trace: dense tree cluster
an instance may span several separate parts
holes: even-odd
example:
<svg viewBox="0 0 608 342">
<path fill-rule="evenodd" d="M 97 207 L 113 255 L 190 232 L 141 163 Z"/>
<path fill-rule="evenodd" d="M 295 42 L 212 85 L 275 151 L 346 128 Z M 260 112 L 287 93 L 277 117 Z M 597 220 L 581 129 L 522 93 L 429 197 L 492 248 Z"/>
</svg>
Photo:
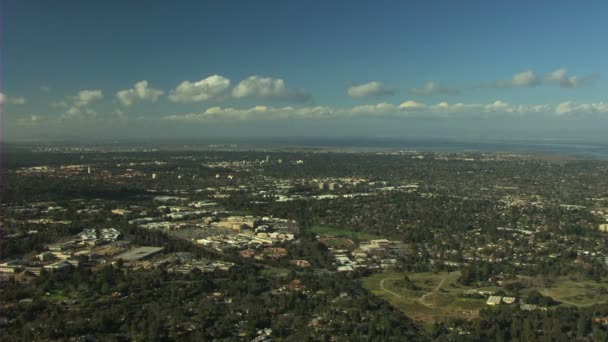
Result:
<svg viewBox="0 0 608 342">
<path fill-rule="evenodd" d="M 105 340 L 205 340 L 209 339 L 252 340 L 260 329 L 271 328 L 273 337 L 279 340 L 329 340 L 336 337 L 340 340 L 366 339 L 372 341 L 426 339 L 426 335 L 402 314 L 370 295 L 351 280 L 341 275 L 316 275 L 312 273 L 291 273 L 283 277 L 262 277 L 255 265 L 239 266 L 226 273 L 202 273 L 195 271 L 189 274 L 169 274 L 162 268 L 146 271 L 132 271 L 118 267 L 107 266 L 97 272 L 79 268 L 71 271 L 47 274 L 26 287 L 15 282 L 7 284 L 3 301 L 17 303 L 3 311 L 3 317 L 16 322 L 3 330 L 3 340 L 28 341 L 53 339 L 60 340 L 71 337 L 90 335 Z M 57 293 L 64 294 L 65 299 L 55 299 Z"/>
</svg>

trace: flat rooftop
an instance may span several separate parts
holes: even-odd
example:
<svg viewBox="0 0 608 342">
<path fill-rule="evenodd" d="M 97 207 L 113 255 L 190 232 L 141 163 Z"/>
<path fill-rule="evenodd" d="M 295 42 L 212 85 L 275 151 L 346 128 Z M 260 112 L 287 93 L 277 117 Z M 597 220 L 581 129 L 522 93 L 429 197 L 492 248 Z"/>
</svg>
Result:
<svg viewBox="0 0 608 342">
<path fill-rule="evenodd" d="M 157 253 L 163 250 L 163 247 L 149 247 L 146 246 L 142 247 L 138 247 L 125 252 L 120 254 L 115 257 L 117 259 L 121 259 L 125 261 L 135 261 L 140 260 Z"/>
</svg>

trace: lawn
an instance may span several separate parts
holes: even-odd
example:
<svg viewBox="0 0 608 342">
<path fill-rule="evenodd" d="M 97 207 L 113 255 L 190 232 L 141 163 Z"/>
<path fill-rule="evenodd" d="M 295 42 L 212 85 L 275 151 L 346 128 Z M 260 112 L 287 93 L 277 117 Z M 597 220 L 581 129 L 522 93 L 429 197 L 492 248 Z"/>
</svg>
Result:
<svg viewBox="0 0 608 342">
<path fill-rule="evenodd" d="M 396 308 L 400 310 L 413 319 L 426 323 L 430 323 L 447 318 L 477 318 L 480 309 L 486 306 L 485 299 L 466 298 L 461 296 L 462 292 L 474 288 L 458 284 L 459 272 L 420 272 L 416 273 L 388 272 L 375 274 L 362 279 L 362 284 L 375 295 L 384 299 Z M 584 307 L 608 302 L 608 278 L 599 283 L 591 280 L 577 281 L 564 277 L 558 279 L 545 288 L 533 286 L 521 291 L 524 298 L 530 291 L 537 290 L 544 295 L 549 296 L 563 305 Z M 405 274 L 418 289 L 408 289 L 403 286 L 403 281 Z M 497 291 L 498 287 L 488 287 L 482 289 Z"/>
<path fill-rule="evenodd" d="M 608 301 L 608 286 L 605 281 L 600 283 L 590 280 L 575 281 L 568 279 L 560 279 L 550 286 L 546 288 L 538 289 L 543 294 L 551 297 L 555 300 L 561 302 L 566 305 L 583 306 L 588 306 L 596 304 L 607 303 Z"/>
<path fill-rule="evenodd" d="M 58 301 L 75 300 L 80 299 L 80 295 L 78 293 L 74 292 L 65 293 L 63 290 L 53 290 L 55 291 L 51 291 L 47 297 L 48 301 Z"/>
<path fill-rule="evenodd" d="M 261 270 L 261 274 L 268 277 L 273 278 L 283 278 L 289 275 L 290 270 L 285 268 L 281 268 L 268 266 Z"/>
<path fill-rule="evenodd" d="M 318 235 L 326 235 L 338 237 L 347 237 L 355 240 L 362 241 L 366 241 L 375 239 L 379 239 L 382 237 L 372 234 L 363 232 L 359 232 L 350 230 L 334 228 L 329 226 L 321 225 L 315 225 L 308 229 L 309 231 Z"/>
<path fill-rule="evenodd" d="M 478 316 L 479 309 L 485 305 L 484 299 L 461 298 L 460 294 L 471 287 L 463 287 L 455 282 L 460 276 L 459 272 L 440 272 L 436 273 L 430 272 L 406 273 L 391 272 L 371 275 L 362 280 L 363 286 L 379 297 L 384 299 L 396 308 L 400 310 L 413 319 L 427 323 L 434 322 L 446 318 L 474 318 Z M 413 290 L 407 289 L 401 284 L 406 274 L 418 289 Z"/>
</svg>

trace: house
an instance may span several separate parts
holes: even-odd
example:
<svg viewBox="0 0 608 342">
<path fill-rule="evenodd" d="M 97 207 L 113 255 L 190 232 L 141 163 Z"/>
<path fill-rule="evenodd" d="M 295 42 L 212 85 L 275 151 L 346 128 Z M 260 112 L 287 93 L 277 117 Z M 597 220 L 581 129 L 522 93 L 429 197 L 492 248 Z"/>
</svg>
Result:
<svg viewBox="0 0 608 342">
<path fill-rule="evenodd" d="M 253 249 L 246 249 L 240 252 L 241 257 L 247 258 L 251 258 L 255 256 L 256 253 L 255 252 Z"/>
<path fill-rule="evenodd" d="M 296 266 L 301 267 L 311 267 L 310 262 L 309 262 L 306 260 L 290 260 L 290 263 Z"/>
<path fill-rule="evenodd" d="M 392 242 L 386 239 L 378 239 L 376 240 L 372 240 L 369 242 L 373 245 L 378 246 L 386 246 L 390 244 Z"/>
<path fill-rule="evenodd" d="M 131 211 L 123 209 L 117 208 L 118 209 L 114 209 L 110 212 L 115 215 L 124 216 L 128 215 L 132 212 Z"/>
<path fill-rule="evenodd" d="M 340 272 L 352 272 L 354 270 L 353 267 L 349 266 L 341 266 L 337 268 L 337 271 Z"/>
<path fill-rule="evenodd" d="M 287 256 L 287 250 L 288 249 L 276 247 L 278 248 L 265 248 L 263 252 L 267 257 L 271 258 L 276 259 Z"/>
</svg>

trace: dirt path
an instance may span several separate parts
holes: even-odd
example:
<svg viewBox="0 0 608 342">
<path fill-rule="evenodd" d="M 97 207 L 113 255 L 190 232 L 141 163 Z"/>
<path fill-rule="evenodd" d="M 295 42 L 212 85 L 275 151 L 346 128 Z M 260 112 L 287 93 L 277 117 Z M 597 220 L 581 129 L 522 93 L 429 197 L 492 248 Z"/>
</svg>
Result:
<svg viewBox="0 0 608 342">
<path fill-rule="evenodd" d="M 450 275 L 451 274 L 449 274 L 444 277 L 443 277 L 439 283 L 433 291 L 434 292 L 439 292 L 439 291 L 445 282 L 446 280 Z"/>
<path fill-rule="evenodd" d="M 380 288 L 384 291 L 400 298 L 402 298 L 404 297 L 397 293 L 385 288 L 384 284 L 385 280 L 398 279 L 400 278 L 396 278 L 392 277 L 394 278 L 383 278 L 380 282 Z"/>
</svg>

